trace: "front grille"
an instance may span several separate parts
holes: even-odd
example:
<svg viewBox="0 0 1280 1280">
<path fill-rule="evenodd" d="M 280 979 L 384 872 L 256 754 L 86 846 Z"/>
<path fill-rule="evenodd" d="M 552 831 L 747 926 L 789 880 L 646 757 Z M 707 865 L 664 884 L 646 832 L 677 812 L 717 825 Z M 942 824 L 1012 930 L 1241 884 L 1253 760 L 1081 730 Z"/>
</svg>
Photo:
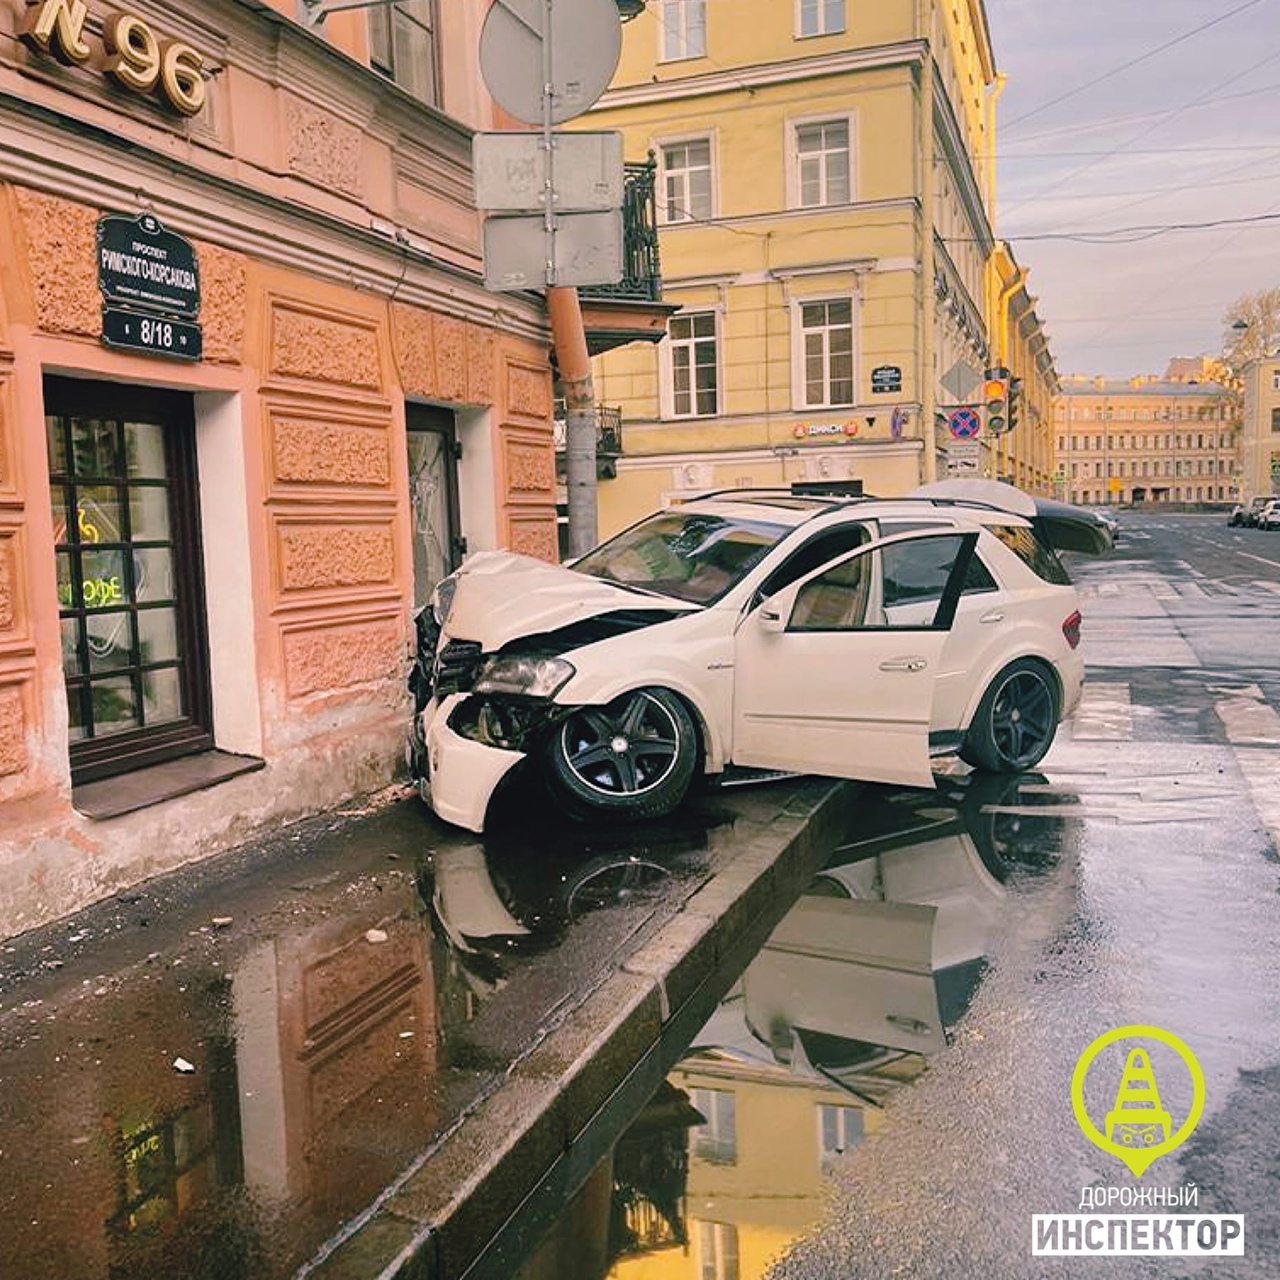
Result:
<svg viewBox="0 0 1280 1280">
<path fill-rule="evenodd" d="M 438 696 L 470 690 L 478 677 L 482 662 L 482 648 L 479 642 L 452 640 L 437 654 L 434 675 L 434 690 Z"/>
</svg>

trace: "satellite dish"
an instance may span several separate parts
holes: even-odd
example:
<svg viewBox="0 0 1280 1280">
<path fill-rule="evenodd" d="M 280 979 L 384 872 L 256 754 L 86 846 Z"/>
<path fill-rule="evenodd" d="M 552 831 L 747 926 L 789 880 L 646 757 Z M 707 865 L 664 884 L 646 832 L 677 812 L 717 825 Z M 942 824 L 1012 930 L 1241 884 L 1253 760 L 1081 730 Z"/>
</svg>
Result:
<svg viewBox="0 0 1280 1280">
<path fill-rule="evenodd" d="M 514 118 L 535 126 L 544 123 L 544 42 L 549 39 L 552 57 L 551 82 L 552 87 L 551 122 L 556 125 L 586 112 L 606 89 L 616 69 L 621 50 L 621 22 L 615 0 L 553 0 L 494 0 L 486 17 L 480 38 L 480 66 L 485 83 L 496 102 Z"/>
</svg>

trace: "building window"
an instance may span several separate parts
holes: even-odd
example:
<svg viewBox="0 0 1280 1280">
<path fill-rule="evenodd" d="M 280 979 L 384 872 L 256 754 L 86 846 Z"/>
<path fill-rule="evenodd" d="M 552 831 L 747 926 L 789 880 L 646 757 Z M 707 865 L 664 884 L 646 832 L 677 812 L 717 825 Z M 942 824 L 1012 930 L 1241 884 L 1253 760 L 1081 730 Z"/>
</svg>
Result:
<svg viewBox="0 0 1280 1280">
<path fill-rule="evenodd" d="M 1280 432 L 1280 408 L 1273 408 L 1271 411 L 1271 432 Z"/>
<path fill-rule="evenodd" d="M 798 27 L 798 37 L 802 38 L 839 33 L 845 31 L 845 0 L 799 0 Z"/>
<path fill-rule="evenodd" d="M 662 164 L 664 197 L 662 204 L 663 221 L 670 223 L 709 219 L 712 215 L 711 139 L 701 138 L 662 146 Z"/>
<path fill-rule="evenodd" d="M 849 203 L 850 198 L 850 127 L 848 119 L 796 125 L 795 133 L 796 194 L 798 206 L 807 208 Z"/>
<path fill-rule="evenodd" d="M 1280 369 L 1273 370 L 1272 378 L 1273 390 L 1280 391 Z"/>
<path fill-rule="evenodd" d="M 67 691 L 72 782 L 78 785 L 212 747 L 210 687 L 204 609 L 192 399 L 189 395 L 52 377 L 45 380 L 45 407 L 64 677 Z"/>
<path fill-rule="evenodd" d="M 370 63 L 374 69 L 423 102 L 437 104 L 438 96 L 434 0 L 398 0 L 398 3 L 377 5 L 369 9 Z"/>
<path fill-rule="evenodd" d="M 674 316 L 669 322 L 669 349 L 672 393 L 671 412 L 674 417 L 712 416 L 718 411 L 717 318 L 713 311 Z"/>
<path fill-rule="evenodd" d="M 735 1164 L 737 1157 L 736 1132 L 736 1100 L 733 1091 L 705 1088 L 695 1088 L 690 1091 L 692 1105 L 704 1118 L 704 1122 L 692 1130 L 692 1155 L 713 1164 Z"/>
<path fill-rule="evenodd" d="M 699 1280 L 739 1280 L 739 1260 L 737 1228 L 736 1224 L 704 1221 L 699 1221 L 698 1225 L 698 1270 Z"/>
<path fill-rule="evenodd" d="M 853 304 L 850 298 L 804 303 L 799 305 L 803 392 L 802 407 L 822 407 L 854 404 L 853 349 Z"/>
<path fill-rule="evenodd" d="M 661 61 L 671 61 L 706 56 L 706 0 L 661 0 L 659 19 L 661 35 Z"/>
<path fill-rule="evenodd" d="M 864 1129 L 864 1118 L 861 1108 L 842 1105 L 819 1104 L 817 1108 L 819 1153 L 820 1166 L 824 1172 L 828 1171 L 834 1160 L 854 1145 L 862 1136 Z"/>
</svg>

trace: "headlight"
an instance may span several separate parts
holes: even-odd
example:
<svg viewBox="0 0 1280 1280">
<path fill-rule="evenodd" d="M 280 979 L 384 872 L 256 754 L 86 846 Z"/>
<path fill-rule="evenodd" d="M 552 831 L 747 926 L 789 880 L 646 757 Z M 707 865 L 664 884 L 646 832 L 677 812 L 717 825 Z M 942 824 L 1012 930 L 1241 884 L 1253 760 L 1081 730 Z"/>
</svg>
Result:
<svg viewBox="0 0 1280 1280">
<path fill-rule="evenodd" d="M 431 605 L 435 619 L 438 625 L 443 627 L 450 613 L 457 584 L 456 575 L 449 575 L 440 581 L 433 590 L 431 597 Z"/>
<path fill-rule="evenodd" d="M 500 655 L 490 659 L 483 668 L 474 686 L 474 693 L 516 694 L 550 699 L 575 673 L 575 668 L 562 658 L 517 655 L 505 656 Z"/>
</svg>

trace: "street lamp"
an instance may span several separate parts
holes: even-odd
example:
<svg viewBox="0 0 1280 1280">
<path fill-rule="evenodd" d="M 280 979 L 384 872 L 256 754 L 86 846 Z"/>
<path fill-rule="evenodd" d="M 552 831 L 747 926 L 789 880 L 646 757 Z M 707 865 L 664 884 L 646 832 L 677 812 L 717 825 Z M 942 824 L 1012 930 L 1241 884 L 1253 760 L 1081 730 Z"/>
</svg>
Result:
<svg viewBox="0 0 1280 1280">
<path fill-rule="evenodd" d="M 626 22 L 638 17 L 645 10 L 646 0 L 615 0 L 619 13 L 621 21 Z"/>
</svg>

